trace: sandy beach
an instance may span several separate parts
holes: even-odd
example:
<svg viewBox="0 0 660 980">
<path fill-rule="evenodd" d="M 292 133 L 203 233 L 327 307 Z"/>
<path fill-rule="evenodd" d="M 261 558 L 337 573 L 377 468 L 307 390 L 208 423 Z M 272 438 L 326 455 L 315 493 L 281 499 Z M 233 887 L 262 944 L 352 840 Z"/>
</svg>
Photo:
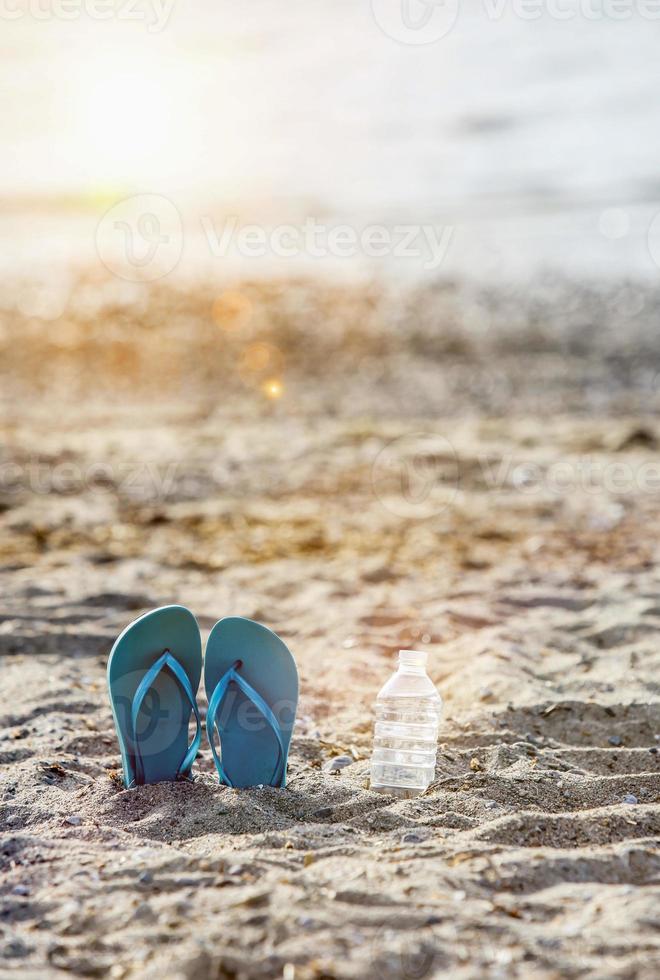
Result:
<svg viewBox="0 0 660 980">
<path fill-rule="evenodd" d="M 620 286 L 609 292 L 556 284 L 521 296 L 469 293 L 450 282 L 393 297 L 376 284 L 347 288 L 305 280 L 177 288 L 97 279 L 78 281 L 55 328 L 31 297 L 5 297 L 2 337 L 0 715 L 0 975 L 25 977 L 312 978 L 656 978 L 660 969 L 660 764 L 658 500 L 658 356 L 653 349 L 657 296 Z M 107 655 L 118 632 L 144 610 L 177 601 L 193 609 L 204 635 L 223 614 L 255 617 L 280 633 L 297 658 L 302 694 L 285 790 L 219 787 L 207 744 L 197 760 L 195 782 L 124 788 L 104 678 Z M 403 646 L 425 649 L 445 704 L 435 780 L 423 797 L 400 802 L 367 789 L 373 701 Z"/>
<path fill-rule="evenodd" d="M 0 10 L 5 98 L 0 105 L 0 743 L 0 979 L 232 980 L 656 980 L 660 975 L 660 279 L 658 11 L 645 2 L 367 2 L 186 0 L 15 2 Z M 203 641 L 221 616 L 247 616 L 277 630 L 296 658 L 302 684 L 285 789 L 222 787 L 205 738 L 190 781 L 125 788 L 106 684 L 106 662 L 116 636 L 141 613 L 172 602 L 186 605 L 198 618 Z M 430 675 L 444 699 L 435 778 L 424 795 L 403 801 L 368 788 L 375 700 L 403 648 L 427 651 Z"/>
</svg>

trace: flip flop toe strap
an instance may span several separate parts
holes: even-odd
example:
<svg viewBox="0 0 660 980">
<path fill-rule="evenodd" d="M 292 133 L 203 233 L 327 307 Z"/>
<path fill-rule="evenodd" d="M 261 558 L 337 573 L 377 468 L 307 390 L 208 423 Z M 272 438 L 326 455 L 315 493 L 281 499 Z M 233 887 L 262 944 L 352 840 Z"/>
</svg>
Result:
<svg viewBox="0 0 660 980">
<path fill-rule="evenodd" d="M 181 665 L 169 651 L 165 651 L 162 655 L 149 669 L 145 674 L 137 688 L 133 698 L 131 714 L 131 728 L 135 759 L 135 767 L 136 773 L 134 782 L 138 784 L 144 782 L 144 767 L 140 747 L 140 741 L 137 731 L 137 721 L 147 693 L 153 686 L 160 672 L 167 668 L 179 685 L 189 702 L 196 718 L 196 733 L 177 771 L 177 778 L 182 778 L 188 775 L 198 751 L 201 741 L 201 722 L 195 696 L 187 674 Z"/>
<path fill-rule="evenodd" d="M 214 732 L 216 728 L 221 739 L 222 730 L 217 720 L 217 712 L 228 691 L 230 684 L 234 683 L 255 706 L 263 716 L 272 729 L 278 743 L 278 758 L 272 774 L 267 785 L 280 786 L 282 782 L 285 756 L 284 745 L 278 721 L 270 707 L 262 696 L 238 673 L 237 666 L 241 661 L 237 661 L 219 680 L 210 699 L 206 720 L 208 737 L 215 762 L 221 781 L 230 787 L 234 785 L 224 769 L 219 755 L 215 745 Z"/>
</svg>

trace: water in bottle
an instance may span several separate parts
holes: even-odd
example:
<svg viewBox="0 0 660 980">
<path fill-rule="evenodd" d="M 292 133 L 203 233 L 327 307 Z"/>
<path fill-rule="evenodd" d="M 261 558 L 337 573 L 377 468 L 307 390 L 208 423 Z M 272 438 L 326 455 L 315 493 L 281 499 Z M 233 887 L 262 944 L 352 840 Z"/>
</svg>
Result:
<svg viewBox="0 0 660 980">
<path fill-rule="evenodd" d="M 402 649 L 399 654 L 399 668 L 381 690 L 377 698 L 375 731 L 371 770 L 371 789 L 388 794 L 406 798 L 421 794 L 434 779 L 439 720 L 442 702 L 439 694 L 426 672 L 427 653 Z"/>
</svg>

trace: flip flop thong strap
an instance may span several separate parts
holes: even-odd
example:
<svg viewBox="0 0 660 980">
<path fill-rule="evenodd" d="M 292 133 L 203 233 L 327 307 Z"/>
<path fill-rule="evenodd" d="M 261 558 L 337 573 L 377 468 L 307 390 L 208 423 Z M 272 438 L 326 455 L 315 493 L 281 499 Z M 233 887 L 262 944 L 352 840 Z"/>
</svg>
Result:
<svg viewBox="0 0 660 980">
<path fill-rule="evenodd" d="M 282 781 L 285 752 L 279 724 L 272 710 L 264 699 L 238 672 L 236 668 L 238 662 L 228 669 L 218 682 L 209 701 L 206 724 L 208 737 L 215 762 L 221 781 L 230 787 L 234 785 L 223 767 L 222 762 L 215 745 L 214 732 L 216 728 L 221 739 L 222 731 L 217 721 L 217 712 L 232 682 L 236 684 L 246 697 L 251 701 L 264 717 L 274 732 L 278 746 L 278 756 L 276 764 L 268 784 L 272 786 L 280 786 Z"/>
<path fill-rule="evenodd" d="M 136 766 L 136 774 L 135 783 L 144 783 L 144 768 L 137 731 L 137 720 L 147 693 L 152 687 L 161 670 L 168 669 L 178 683 L 190 703 L 196 719 L 196 733 L 177 772 L 177 778 L 187 776 L 198 752 L 201 741 L 201 721 L 194 693 L 188 675 L 178 661 L 169 651 L 165 651 L 162 655 L 149 669 L 145 674 L 137 688 L 133 699 L 131 715 L 132 737 Z"/>
</svg>

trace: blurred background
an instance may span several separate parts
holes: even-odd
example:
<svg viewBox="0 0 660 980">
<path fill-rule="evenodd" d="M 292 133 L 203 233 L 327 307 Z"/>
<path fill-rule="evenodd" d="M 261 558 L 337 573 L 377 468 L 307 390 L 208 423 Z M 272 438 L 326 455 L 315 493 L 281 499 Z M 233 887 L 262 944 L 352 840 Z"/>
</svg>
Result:
<svg viewBox="0 0 660 980">
<path fill-rule="evenodd" d="M 130 404 L 184 414 L 191 427 L 214 418 L 270 419 L 277 440 L 292 446 L 291 421 L 336 418 L 386 421 L 391 427 L 454 417 L 645 416 L 660 400 L 657 321 L 660 242 L 658 18 L 651 3 L 567 0 L 557 3 L 486 2 L 467 5 L 410 0 L 254 2 L 74 0 L 63 6 L 17 0 L 2 7 L 2 68 L 6 94 L 0 105 L 0 180 L 2 407 L 9 428 L 40 412 L 47 426 L 69 409 L 82 425 L 99 405 L 104 421 L 125 435 L 136 420 Z M 388 438 L 378 436 L 365 454 L 373 458 Z M 194 441 L 182 440 L 174 453 L 186 455 Z"/>
<path fill-rule="evenodd" d="M 651 4 L 578 0 L 460 4 L 399 0 L 269 3 L 71 0 L 67 6 L 19 1 L 2 6 L 2 68 L 6 95 L 0 104 L 1 388 L 5 432 L 3 482 L 9 528 L 23 527 L 18 501 L 48 509 L 99 487 L 111 495 L 92 496 L 94 521 L 120 512 L 129 537 L 140 518 L 122 506 L 135 498 L 156 503 L 221 494 L 307 494 L 316 522 L 320 495 L 331 491 L 345 508 L 357 492 L 382 516 L 410 517 L 457 514 L 443 502 L 445 489 L 485 484 L 448 419 L 512 419 L 538 419 L 538 436 L 549 417 L 632 418 L 632 444 L 652 449 L 656 439 L 644 420 L 660 400 L 657 324 L 660 240 L 658 19 Z M 140 469 L 146 456 L 174 469 L 169 483 L 139 476 L 131 488 L 119 465 Z M 45 520 L 81 527 L 83 509 L 66 510 Z M 73 489 L 52 479 L 62 464 L 74 465 Z M 29 472 L 43 463 L 52 476 L 43 485 Z M 249 428 L 261 424 L 262 452 Z M 384 495 L 373 482 L 393 482 Z M 290 554 L 278 537 L 275 554 Z"/>
<path fill-rule="evenodd" d="M 441 272 L 499 281 L 545 269 L 589 277 L 655 276 L 657 268 L 647 240 L 657 213 L 660 140 L 657 43 L 660 21 L 644 0 L 565 0 L 527 5 L 513 0 L 462 5 L 421 0 L 295 1 L 280 9 L 265 0 L 244 6 L 228 2 L 144 0 L 136 4 L 73 0 L 69 7 L 18 0 L 4 4 L 2 46 L 5 97 L 0 107 L 3 264 L 15 275 L 45 268 L 70 275 L 81 265 L 96 264 L 94 241 L 97 223 L 111 203 L 136 194 L 164 195 L 178 211 L 186 231 L 179 271 L 223 277 L 232 263 L 250 274 L 297 271 L 418 276 L 425 271 L 418 257 L 318 257 L 304 253 L 273 264 L 274 255 L 244 265 L 232 250 L 224 262 L 209 254 L 202 218 L 221 225 L 233 214 L 244 224 L 304 223 L 310 217 L 327 224 L 427 224 L 455 229 Z"/>
<path fill-rule="evenodd" d="M 328 348 L 372 347 L 374 331 L 406 354 L 472 348 L 475 356 L 513 332 L 546 336 L 543 344 L 615 348 L 617 359 L 649 361 L 645 347 L 660 259 L 657 162 L 660 143 L 657 42 L 660 25 L 651 4 L 569 0 L 559 4 L 423 2 L 419 0 L 292 2 L 283 9 L 261 0 L 249 4 L 146 0 L 136 5 L 79 0 L 65 7 L 21 1 L 3 6 L 2 69 L 7 94 L 0 106 L 0 221 L 6 381 L 34 382 L 26 343 L 47 344 L 59 364 L 61 350 L 104 358 L 110 343 L 133 344 L 124 316 L 139 326 L 147 306 L 166 333 L 186 321 L 188 355 L 199 342 L 203 355 L 184 358 L 195 385 L 232 341 L 212 327 L 241 327 L 253 340 L 289 321 L 288 367 L 295 367 L 302 332 L 309 359 L 327 365 Z M 79 397 L 89 371 L 69 362 L 62 385 Z M 299 283 L 280 297 L 277 317 L 258 283 Z M 316 308 L 318 283 L 345 291 L 328 299 L 334 314 Z M 187 294 L 180 317 L 162 316 L 195 282 L 204 292 Z M 455 396 L 451 383 L 443 404 L 434 379 L 433 406 L 448 410 Z M 279 381 L 285 365 L 282 359 L 265 366 L 266 381 Z M 654 394 L 654 373 L 642 383 L 645 397 Z M 249 279 L 250 294 L 226 286 Z M 107 309 L 118 302 L 124 311 L 118 322 Z"/>
</svg>

